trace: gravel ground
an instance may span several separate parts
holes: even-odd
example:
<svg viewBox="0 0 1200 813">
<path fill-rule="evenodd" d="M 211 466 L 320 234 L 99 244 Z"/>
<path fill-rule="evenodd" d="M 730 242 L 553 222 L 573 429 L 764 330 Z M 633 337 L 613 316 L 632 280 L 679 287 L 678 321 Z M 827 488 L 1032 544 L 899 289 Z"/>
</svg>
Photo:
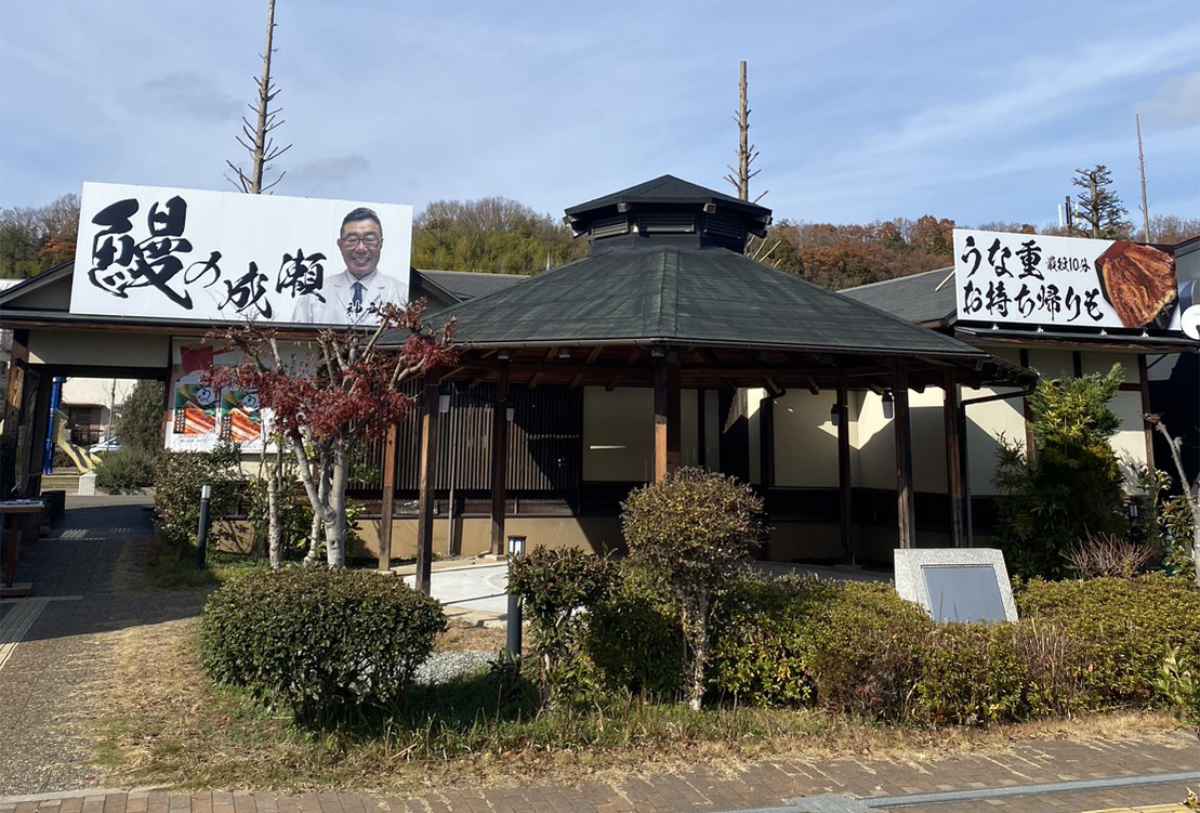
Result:
<svg viewBox="0 0 1200 813">
<path fill-rule="evenodd" d="M 479 651 L 455 651 L 453 652 L 436 652 L 418 668 L 415 678 L 416 683 L 433 685 L 450 681 L 457 677 L 487 671 L 488 663 L 495 658 L 495 653 Z"/>
</svg>

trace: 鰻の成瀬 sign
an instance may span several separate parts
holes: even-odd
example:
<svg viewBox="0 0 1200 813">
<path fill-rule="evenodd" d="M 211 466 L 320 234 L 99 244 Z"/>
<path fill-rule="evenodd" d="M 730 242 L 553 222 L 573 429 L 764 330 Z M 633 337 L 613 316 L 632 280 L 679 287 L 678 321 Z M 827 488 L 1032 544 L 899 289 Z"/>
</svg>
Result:
<svg viewBox="0 0 1200 813">
<path fill-rule="evenodd" d="M 73 314 L 232 322 L 267 322 L 339 325 L 369 322 L 374 308 L 386 303 L 405 305 L 408 300 L 412 206 L 109 184 L 84 183 L 70 309 Z"/>
<path fill-rule="evenodd" d="M 968 322 L 1010 323 L 1056 327 L 1123 328 L 1180 331 L 1179 289 L 1173 255 L 1154 247 L 1133 242 L 958 229 L 954 231 L 956 303 L 958 320 Z"/>
</svg>

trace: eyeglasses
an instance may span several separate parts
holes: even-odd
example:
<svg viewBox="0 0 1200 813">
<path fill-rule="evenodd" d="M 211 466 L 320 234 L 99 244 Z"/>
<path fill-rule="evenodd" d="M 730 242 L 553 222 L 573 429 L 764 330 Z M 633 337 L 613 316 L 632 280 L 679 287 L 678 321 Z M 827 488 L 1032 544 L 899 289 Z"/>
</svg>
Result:
<svg viewBox="0 0 1200 813">
<path fill-rule="evenodd" d="M 362 236 L 353 234 L 341 237 L 340 242 L 345 246 L 351 248 L 355 248 L 362 245 L 372 249 L 380 247 L 383 238 L 373 234 Z"/>
</svg>

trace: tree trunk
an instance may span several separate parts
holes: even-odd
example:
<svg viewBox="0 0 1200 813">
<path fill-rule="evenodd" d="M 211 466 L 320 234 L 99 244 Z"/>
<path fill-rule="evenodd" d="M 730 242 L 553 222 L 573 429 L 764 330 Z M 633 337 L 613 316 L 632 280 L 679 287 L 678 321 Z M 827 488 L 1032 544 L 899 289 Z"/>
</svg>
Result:
<svg viewBox="0 0 1200 813">
<path fill-rule="evenodd" d="M 344 568 L 346 559 L 346 495 L 349 463 L 344 441 L 340 438 L 333 443 L 332 475 L 325 514 L 325 528 L 327 563 L 331 569 Z"/>
<path fill-rule="evenodd" d="M 700 711 L 705 688 L 704 678 L 707 655 L 707 620 L 708 600 L 706 596 L 687 597 L 682 603 L 682 622 L 686 642 L 691 650 L 691 656 L 685 689 L 689 707 L 694 711 Z"/>
<path fill-rule="evenodd" d="M 268 518 L 268 548 L 270 565 L 272 569 L 277 570 L 282 567 L 282 546 L 281 541 L 282 531 L 279 520 L 279 492 L 283 469 L 283 461 L 282 450 L 278 450 L 268 471 L 267 486 Z"/>
<path fill-rule="evenodd" d="M 1179 449 L 1182 439 L 1172 437 L 1166 424 L 1156 416 L 1147 415 L 1146 419 L 1162 434 L 1167 441 L 1189 510 L 1193 526 L 1193 540 L 1192 555 L 1194 570 L 1194 585 L 1200 589 L 1200 480 L 1195 484 L 1189 484 L 1186 471 L 1179 453 Z"/>
<path fill-rule="evenodd" d="M 328 504 L 328 499 L 330 484 L 329 479 L 327 455 L 323 450 L 318 456 L 315 467 L 316 471 L 318 503 L 313 509 L 312 521 L 310 529 L 309 548 L 304 563 L 309 566 L 314 566 L 319 563 L 321 547 L 324 540 L 324 506 Z"/>
</svg>

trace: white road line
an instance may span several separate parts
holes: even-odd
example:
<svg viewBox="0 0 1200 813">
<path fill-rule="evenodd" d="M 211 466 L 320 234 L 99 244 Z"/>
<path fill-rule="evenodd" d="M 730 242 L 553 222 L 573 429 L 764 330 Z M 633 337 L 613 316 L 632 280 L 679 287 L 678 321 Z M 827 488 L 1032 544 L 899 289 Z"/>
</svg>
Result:
<svg viewBox="0 0 1200 813">
<path fill-rule="evenodd" d="M 31 598 L 14 607 L 0 622 L 0 670 L 2 670 L 15 651 L 17 645 L 28 632 L 32 625 L 40 615 L 48 602 L 43 598 Z"/>
</svg>

